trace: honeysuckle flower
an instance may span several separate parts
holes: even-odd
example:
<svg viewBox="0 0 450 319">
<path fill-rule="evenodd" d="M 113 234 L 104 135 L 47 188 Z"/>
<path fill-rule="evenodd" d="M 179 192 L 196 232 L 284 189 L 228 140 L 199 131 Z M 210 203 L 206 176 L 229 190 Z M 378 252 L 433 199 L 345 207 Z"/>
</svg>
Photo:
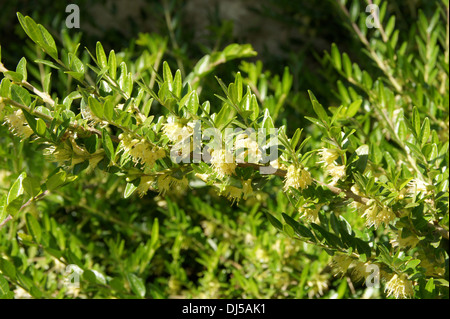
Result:
<svg viewBox="0 0 450 319">
<path fill-rule="evenodd" d="M 32 297 L 26 290 L 21 287 L 17 286 L 17 288 L 13 290 L 14 294 L 14 298 L 17 299 L 31 299 Z"/>
<path fill-rule="evenodd" d="M 289 186 L 298 189 L 303 189 L 308 187 L 312 182 L 312 178 L 310 174 L 307 170 L 300 168 L 299 168 L 294 165 L 290 165 L 287 170 L 285 181 L 284 189 L 285 191 L 289 190 Z"/>
<path fill-rule="evenodd" d="M 332 260 L 331 265 L 336 271 L 336 275 L 340 274 L 344 275 L 347 271 L 353 261 L 353 259 L 352 258 L 345 255 L 335 255 Z"/>
<path fill-rule="evenodd" d="M 236 137 L 235 148 L 236 151 L 240 151 L 238 158 L 243 162 L 246 157 L 247 157 L 249 163 L 257 163 L 261 160 L 262 156 L 262 151 L 259 146 L 258 142 L 253 139 L 245 133 L 241 133 Z"/>
<path fill-rule="evenodd" d="M 229 176 L 235 174 L 235 170 L 237 166 L 235 162 L 234 163 L 234 158 L 232 154 L 223 149 L 218 150 L 213 150 L 212 152 L 210 161 L 214 170 L 221 179 L 225 176 Z"/>
<path fill-rule="evenodd" d="M 427 257 L 422 257 L 424 258 L 420 258 L 421 260 L 420 266 L 426 269 L 425 274 L 427 276 L 443 276 L 445 273 L 445 269 L 444 264 L 445 260 L 439 261 L 441 260 L 434 260 L 430 261 Z"/>
<path fill-rule="evenodd" d="M 326 168 L 327 173 L 331 176 L 332 176 L 332 180 L 334 184 L 335 183 L 339 180 L 341 180 L 346 177 L 345 165 L 336 165 L 333 163 L 330 164 L 326 166 Z"/>
<path fill-rule="evenodd" d="M 315 204 L 314 207 L 304 207 L 304 206 L 299 208 L 299 212 L 300 212 L 302 218 L 305 218 L 313 222 L 317 222 L 319 220 L 318 215 L 319 212 L 323 204 Z"/>
<path fill-rule="evenodd" d="M 33 133 L 33 131 L 29 126 L 26 121 L 25 117 L 21 109 L 18 110 L 10 114 L 5 116 L 5 119 L 7 123 L 8 123 L 10 127 L 12 132 L 23 139 L 29 138 Z"/>
<path fill-rule="evenodd" d="M 339 151 L 336 149 L 321 148 L 323 149 L 319 150 L 319 155 L 321 159 L 319 162 L 320 163 L 325 163 L 325 165 L 329 165 L 339 158 Z"/>
<path fill-rule="evenodd" d="M 148 192 L 148 191 L 151 187 L 154 181 L 154 177 L 152 176 L 142 176 L 140 180 L 140 182 L 136 190 L 141 198 L 142 197 Z"/>
<path fill-rule="evenodd" d="M 417 178 L 415 178 L 408 183 L 408 193 L 411 195 L 415 195 L 419 193 L 423 193 L 421 194 L 424 195 L 428 193 L 430 185 L 431 184 L 427 183 L 421 179 Z"/>
<path fill-rule="evenodd" d="M 225 190 L 223 192 L 224 196 L 225 196 L 234 204 L 235 202 L 239 202 L 240 199 L 243 193 L 243 190 L 240 188 L 233 186 L 226 186 Z"/>
<path fill-rule="evenodd" d="M 189 125 L 184 125 L 176 121 L 174 117 L 169 117 L 167 122 L 163 127 L 163 132 L 171 142 L 179 142 L 189 137 L 193 134 L 193 127 L 192 127 L 188 124 Z"/>
<path fill-rule="evenodd" d="M 180 193 L 185 191 L 188 186 L 188 180 L 185 175 L 180 179 L 175 178 L 168 174 L 163 174 L 158 176 L 157 181 L 158 188 L 161 194 L 165 194 L 167 192 L 175 192 Z"/>
<path fill-rule="evenodd" d="M 374 200 L 368 202 L 367 206 L 368 206 L 363 215 L 363 217 L 366 217 L 366 226 L 369 227 L 373 226 L 377 228 L 382 224 L 386 225 L 395 219 L 396 216 L 390 208 L 384 206 L 380 207 Z"/>
<path fill-rule="evenodd" d="M 390 243 L 391 243 L 393 247 L 397 247 L 404 248 L 409 247 L 413 248 L 418 244 L 420 240 L 414 235 L 411 235 L 404 238 L 402 238 L 402 232 L 400 231 L 397 235 L 395 239 L 391 239 Z"/>
<path fill-rule="evenodd" d="M 366 278 L 367 271 L 367 267 L 371 264 L 367 263 L 364 263 L 359 261 L 357 261 L 354 266 L 351 273 L 354 280 L 357 282 L 361 280 Z"/>
<path fill-rule="evenodd" d="M 149 142 L 144 139 L 134 139 L 128 134 L 122 133 L 118 136 L 121 141 L 121 147 L 127 152 L 131 155 L 132 159 L 135 164 L 141 163 L 145 165 L 150 169 L 153 168 L 157 160 L 165 157 L 165 150 L 156 146 L 152 146 Z"/>
<path fill-rule="evenodd" d="M 412 282 L 408 279 L 406 274 L 394 274 L 391 279 L 387 282 L 385 288 L 385 292 L 387 292 L 387 296 L 393 295 L 396 299 L 403 298 L 409 298 L 413 296 L 414 292 Z"/>
</svg>

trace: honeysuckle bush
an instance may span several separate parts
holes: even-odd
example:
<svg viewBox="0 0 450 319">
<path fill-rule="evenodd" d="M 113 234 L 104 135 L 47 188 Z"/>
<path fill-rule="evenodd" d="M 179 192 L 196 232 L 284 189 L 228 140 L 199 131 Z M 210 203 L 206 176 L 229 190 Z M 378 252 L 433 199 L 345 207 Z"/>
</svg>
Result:
<svg viewBox="0 0 450 319">
<path fill-rule="evenodd" d="M 281 119 L 302 95 L 292 91 L 293 76 L 287 67 L 282 74 L 270 74 L 260 61 L 249 60 L 257 55 L 249 44 L 233 44 L 212 51 L 188 68 L 180 57 L 171 58 L 169 38 L 152 34 L 140 34 L 135 42 L 139 49 L 106 52 L 99 41 L 95 48 L 81 49 L 80 39 L 63 31 L 58 44 L 51 33 L 28 16 L 17 14 L 20 25 L 36 47 L 11 70 L 0 63 L 1 79 L 0 90 L 2 173 L 0 216 L 1 238 L 0 293 L 3 298 L 174 298 L 448 298 L 448 56 L 448 1 L 437 2 L 433 16 L 418 12 L 419 19 L 407 34 L 395 28 L 395 15 L 387 10 L 387 2 L 377 2 L 380 14 L 373 20 L 380 28 L 367 29 L 365 7 L 359 1 L 337 1 L 333 5 L 372 63 L 366 66 L 355 62 L 334 43 L 321 61 L 328 73 L 332 68 L 337 106 L 323 106 L 310 89 L 307 93 L 314 116 L 305 115 L 305 127 L 290 127 L 289 117 Z M 242 64 L 230 74 L 220 74 L 219 66 L 240 59 Z M 225 84 L 224 77 L 234 79 Z"/>
</svg>

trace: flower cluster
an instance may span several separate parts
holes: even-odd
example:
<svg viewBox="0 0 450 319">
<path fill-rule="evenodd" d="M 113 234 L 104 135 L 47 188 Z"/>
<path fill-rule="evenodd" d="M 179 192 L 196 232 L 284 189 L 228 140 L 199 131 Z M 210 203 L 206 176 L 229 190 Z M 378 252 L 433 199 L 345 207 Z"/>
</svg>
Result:
<svg viewBox="0 0 450 319">
<path fill-rule="evenodd" d="M 88 152 L 85 148 L 77 144 L 74 137 L 68 137 L 68 142 L 60 143 L 60 144 L 48 147 L 45 151 L 46 155 L 51 157 L 51 160 L 56 162 L 60 164 L 60 165 L 64 165 L 68 162 L 70 162 L 69 167 L 72 167 L 87 160 L 89 163 L 88 167 L 87 172 L 91 172 L 104 157 L 105 154 L 103 149 L 101 148 L 97 150 L 92 154 Z"/>
<path fill-rule="evenodd" d="M 241 198 L 241 196 L 244 200 L 248 200 L 246 199 L 253 194 L 253 190 L 251 186 L 251 180 L 249 179 L 245 181 L 242 181 L 242 188 L 235 187 L 230 185 L 226 186 L 222 193 L 225 196 L 234 203 L 239 201 Z"/>
<path fill-rule="evenodd" d="M 313 222 L 317 222 L 319 220 L 318 215 L 319 212 L 323 204 L 316 204 L 312 207 L 306 206 L 305 205 L 299 208 L 299 212 L 300 212 L 302 218 L 305 218 Z"/>
<path fill-rule="evenodd" d="M 325 169 L 328 175 L 332 176 L 332 183 L 335 184 L 339 180 L 345 179 L 346 174 L 345 165 L 337 165 L 334 161 L 338 159 L 340 155 L 338 150 L 324 148 L 319 151 L 319 155 L 321 159 L 318 163 L 324 163 Z"/>
<path fill-rule="evenodd" d="M 370 200 L 367 204 L 368 208 L 364 212 L 363 217 L 366 217 L 366 226 L 369 227 L 373 226 L 377 228 L 382 224 L 386 225 L 395 219 L 395 215 L 393 211 L 388 207 L 380 205 L 376 202 L 374 200 Z"/>
<path fill-rule="evenodd" d="M 153 168 L 157 160 L 165 157 L 165 150 L 156 146 L 152 146 L 147 140 L 143 139 L 133 139 L 130 134 L 122 133 L 118 136 L 121 141 L 121 147 L 127 152 L 131 155 L 132 159 L 135 164 L 141 163 L 145 165 L 149 169 Z"/>
<path fill-rule="evenodd" d="M 241 133 L 236 137 L 235 150 L 239 160 L 244 161 L 246 157 L 249 163 L 257 163 L 261 160 L 262 156 L 262 151 L 257 141 L 247 134 L 245 133 Z"/>
<path fill-rule="evenodd" d="M 396 299 L 403 298 L 410 298 L 413 294 L 414 292 L 412 282 L 408 279 L 406 274 L 402 274 L 400 275 L 396 274 L 392 276 L 392 278 L 386 283 L 385 290 L 386 292 L 387 290 L 387 296 L 393 295 Z"/>
<path fill-rule="evenodd" d="M 19 109 L 14 112 L 10 114 L 5 116 L 5 120 L 9 125 L 12 132 L 23 139 L 29 138 L 33 133 L 33 131 L 26 122 L 26 120 L 22 110 Z"/>
<path fill-rule="evenodd" d="M 184 125 L 176 121 L 174 117 L 169 117 L 167 122 L 163 127 L 163 131 L 164 133 L 170 141 L 176 143 L 184 140 L 192 135 L 194 130 L 193 129 L 190 125 Z"/>
<path fill-rule="evenodd" d="M 285 191 L 289 190 L 289 186 L 298 189 L 302 189 L 306 188 L 311 184 L 313 180 L 309 172 L 305 169 L 300 168 L 294 165 L 290 165 L 287 170 L 284 186 Z"/>
<path fill-rule="evenodd" d="M 210 161 L 214 170 L 221 179 L 225 176 L 229 176 L 235 174 L 235 170 L 237 166 L 234 160 L 234 156 L 229 152 L 223 149 L 213 150 L 212 152 Z"/>
</svg>

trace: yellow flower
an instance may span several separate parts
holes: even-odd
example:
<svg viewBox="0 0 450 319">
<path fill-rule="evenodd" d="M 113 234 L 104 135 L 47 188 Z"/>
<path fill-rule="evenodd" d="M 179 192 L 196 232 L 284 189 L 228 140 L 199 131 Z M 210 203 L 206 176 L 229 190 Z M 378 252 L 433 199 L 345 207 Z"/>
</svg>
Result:
<svg viewBox="0 0 450 319">
<path fill-rule="evenodd" d="M 412 282 L 407 279 L 407 275 L 405 274 L 401 274 L 400 276 L 396 274 L 386 283 L 385 290 L 386 292 L 387 290 L 387 296 L 393 295 L 396 299 L 403 298 L 408 298 L 412 297 L 414 292 Z"/>
<path fill-rule="evenodd" d="M 333 258 L 331 265 L 333 267 L 334 267 L 337 272 L 338 275 L 339 273 L 343 275 L 346 273 L 351 264 L 353 260 L 352 258 L 345 255 L 335 255 Z"/>
<path fill-rule="evenodd" d="M 391 240 L 390 243 L 391 243 L 393 247 L 399 247 L 404 248 L 409 247 L 413 248 L 418 244 L 420 240 L 414 235 L 411 235 L 404 238 L 402 238 L 402 235 L 401 230 L 400 232 L 397 236 L 397 238 Z"/>
<path fill-rule="evenodd" d="M 429 190 L 428 189 L 430 186 L 431 185 L 418 178 L 415 179 L 411 180 L 408 184 L 408 193 L 411 195 L 415 195 L 419 193 L 423 193 L 421 194 L 423 195 L 427 194 Z"/>
<path fill-rule="evenodd" d="M 33 133 L 33 130 L 27 125 L 26 120 L 22 110 L 19 109 L 11 114 L 5 116 L 5 119 L 7 123 L 8 123 L 10 127 L 12 132 L 23 139 L 29 138 Z"/>
<path fill-rule="evenodd" d="M 313 222 L 317 222 L 319 220 L 318 215 L 319 212 L 323 204 L 316 204 L 315 203 L 314 208 L 308 207 L 301 207 L 299 208 L 299 212 L 302 214 L 301 217 L 305 218 Z"/>
<path fill-rule="evenodd" d="M 361 280 L 366 278 L 367 268 L 368 265 L 369 267 L 369 263 L 365 263 L 357 261 L 352 271 L 352 275 L 355 282 L 357 282 Z"/>
<path fill-rule="evenodd" d="M 394 220 L 396 216 L 390 208 L 384 206 L 380 208 L 376 202 L 372 200 L 368 202 L 367 206 L 368 206 L 363 215 L 363 217 L 366 217 L 366 226 L 369 227 L 373 226 L 377 228 L 382 224 L 386 225 L 390 222 Z"/>
<path fill-rule="evenodd" d="M 289 190 L 289 186 L 297 189 L 302 189 L 306 188 L 312 183 L 312 179 L 310 173 L 304 169 L 298 168 L 294 165 L 290 165 L 287 170 L 285 181 L 284 189 L 285 191 Z"/>
<path fill-rule="evenodd" d="M 336 165 L 332 163 L 326 166 L 327 173 L 331 176 L 332 176 L 333 183 L 335 183 L 339 180 L 341 180 L 346 177 L 345 165 Z"/>
<path fill-rule="evenodd" d="M 185 191 L 188 186 L 188 180 L 184 175 L 182 179 L 178 179 L 173 177 L 168 174 L 161 174 L 163 175 L 159 175 L 157 180 L 158 188 L 161 194 L 165 194 L 167 192 L 181 193 Z"/>
<path fill-rule="evenodd" d="M 234 186 L 227 186 L 224 191 L 225 195 L 232 203 L 239 202 L 240 199 L 243 193 L 243 190 Z"/>
<path fill-rule="evenodd" d="M 137 190 L 138 193 L 140 197 L 142 197 L 147 193 L 151 186 L 154 180 L 154 177 L 152 176 L 142 176 L 140 180 L 140 182 L 136 190 Z"/>
<path fill-rule="evenodd" d="M 138 140 L 139 139 L 134 139 L 128 134 L 123 133 L 118 136 L 121 141 L 121 146 L 124 150 L 130 154 L 132 159 L 135 164 L 141 163 L 145 165 L 150 169 L 153 168 L 157 160 L 165 157 L 165 150 L 156 146 L 152 147 L 152 146 L 148 141 L 144 139 Z"/>
<path fill-rule="evenodd" d="M 333 163 L 335 160 L 339 158 L 339 151 L 335 149 L 331 149 L 323 148 L 319 151 L 319 153 L 321 160 L 319 163 L 325 163 L 325 165 L 329 165 Z"/>
<path fill-rule="evenodd" d="M 235 174 L 235 170 L 237 166 L 235 162 L 234 163 L 234 159 L 233 155 L 225 150 L 221 149 L 222 150 L 213 150 L 212 152 L 211 159 L 211 163 L 213 167 L 214 170 L 220 178 L 231 175 Z"/>
<path fill-rule="evenodd" d="M 245 133 L 241 133 L 236 137 L 235 150 L 241 152 L 237 157 L 243 162 L 247 156 L 249 163 L 257 163 L 261 160 L 262 156 L 262 152 L 257 141 L 256 141 Z"/>
<path fill-rule="evenodd" d="M 171 142 L 179 142 L 189 137 L 193 134 L 193 129 L 191 126 L 187 125 L 185 126 L 180 123 L 176 122 L 176 121 L 173 117 L 169 117 L 168 121 L 163 127 L 163 131 L 164 133 L 168 138 Z"/>
<path fill-rule="evenodd" d="M 251 179 L 249 179 L 247 180 L 242 182 L 243 188 L 242 187 L 243 195 L 243 199 L 246 200 L 247 200 L 247 198 L 253 194 L 253 190 L 251 186 Z"/>
</svg>

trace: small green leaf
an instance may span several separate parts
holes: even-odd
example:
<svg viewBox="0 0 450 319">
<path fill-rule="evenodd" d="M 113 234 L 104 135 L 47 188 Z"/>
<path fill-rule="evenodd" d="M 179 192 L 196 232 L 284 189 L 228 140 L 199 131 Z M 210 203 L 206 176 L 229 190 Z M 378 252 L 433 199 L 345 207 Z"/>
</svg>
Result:
<svg viewBox="0 0 450 319">
<path fill-rule="evenodd" d="M 142 279 L 131 273 L 129 274 L 128 274 L 127 278 L 130 284 L 132 290 L 134 294 L 135 294 L 141 298 L 143 298 L 145 297 L 146 289 L 144 282 Z"/>
<path fill-rule="evenodd" d="M 103 107 L 101 103 L 96 99 L 90 96 L 89 96 L 88 100 L 88 104 L 93 114 L 100 119 L 103 117 Z"/>
<path fill-rule="evenodd" d="M 269 213 L 265 212 L 267 213 L 265 213 L 268 219 L 272 225 L 276 228 L 281 231 L 283 231 L 283 226 L 281 222 L 279 220 Z"/>
<path fill-rule="evenodd" d="M 28 213 L 26 215 L 26 221 L 27 227 L 29 232 L 37 243 L 40 243 L 42 233 L 40 225 L 36 218 L 32 215 L 33 214 Z"/>
<path fill-rule="evenodd" d="M 108 67 L 108 63 L 105 52 L 101 43 L 98 41 L 96 44 L 96 53 L 97 63 L 101 70 Z"/>
<path fill-rule="evenodd" d="M 31 103 L 31 97 L 29 92 L 25 89 L 20 86 L 13 84 L 11 87 L 11 96 L 12 100 L 25 106 L 29 106 Z"/>
<path fill-rule="evenodd" d="M 111 138 L 109 134 L 106 130 L 107 129 L 103 129 L 102 132 L 102 139 L 103 147 L 108 158 L 113 162 L 114 162 L 115 158 L 115 151 L 113 143 Z"/>
</svg>

